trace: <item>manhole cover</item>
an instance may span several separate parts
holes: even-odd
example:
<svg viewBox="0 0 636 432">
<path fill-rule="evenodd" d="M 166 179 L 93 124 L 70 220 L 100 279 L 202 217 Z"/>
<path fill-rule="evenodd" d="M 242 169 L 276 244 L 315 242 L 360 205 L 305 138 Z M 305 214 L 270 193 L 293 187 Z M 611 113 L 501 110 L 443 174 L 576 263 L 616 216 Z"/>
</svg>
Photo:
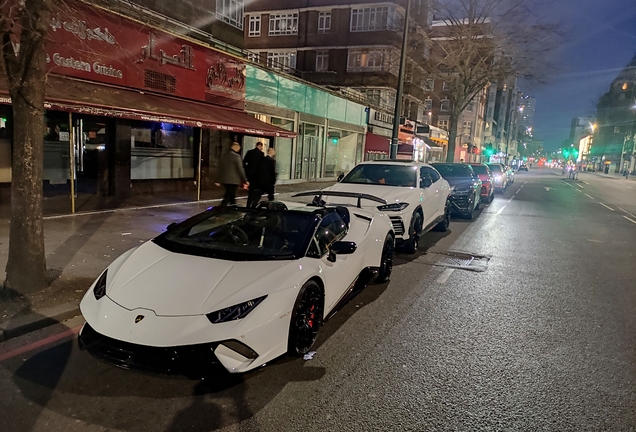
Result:
<svg viewBox="0 0 636 432">
<path fill-rule="evenodd" d="M 429 253 L 417 260 L 419 263 L 437 266 L 441 266 L 478 272 L 482 272 L 487 270 L 488 263 L 491 257 L 489 256 L 472 254 L 463 252 L 450 251 L 446 252 Z"/>
</svg>

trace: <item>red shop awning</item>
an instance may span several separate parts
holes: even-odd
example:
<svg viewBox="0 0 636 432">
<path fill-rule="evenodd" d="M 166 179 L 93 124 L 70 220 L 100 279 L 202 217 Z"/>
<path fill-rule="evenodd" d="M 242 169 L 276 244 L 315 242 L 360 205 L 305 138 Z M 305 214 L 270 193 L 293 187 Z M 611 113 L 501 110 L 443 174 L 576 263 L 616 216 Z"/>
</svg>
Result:
<svg viewBox="0 0 636 432">
<path fill-rule="evenodd" d="M 390 143 L 389 138 L 381 136 L 369 132 L 368 131 L 366 135 L 365 148 L 365 152 L 368 153 L 385 154 L 389 155 Z"/>
<path fill-rule="evenodd" d="M 294 138 L 297 134 L 260 121 L 244 112 L 197 102 L 115 87 L 50 75 L 47 79 L 47 90 L 45 106 L 47 109 L 67 111 L 84 114 L 156 122 L 179 124 L 187 126 L 222 130 L 258 136 Z M 0 102 L 11 103 L 6 98 Z"/>
</svg>

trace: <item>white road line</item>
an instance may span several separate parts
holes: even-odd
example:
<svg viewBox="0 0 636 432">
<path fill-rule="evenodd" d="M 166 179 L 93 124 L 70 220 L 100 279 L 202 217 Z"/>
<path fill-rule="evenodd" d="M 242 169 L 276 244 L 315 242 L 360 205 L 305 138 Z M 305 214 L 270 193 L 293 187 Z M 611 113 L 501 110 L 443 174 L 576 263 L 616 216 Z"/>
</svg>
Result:
<svg viewBox="0 0 636 432">
<path fill-rule="evenodd" d="M 578 184 L 577 185 L 577 186 L 583 189 L 585 189 L 582 185 Z"/>
<path fill-rule="evenodd" d="M 589 185 L 589 183 L 583 180 L 582 181 L 582 182 L 588 185 Z"/>
<path fill-rule="evenodd" d="M 617 206 L 617 208 L 625 213 L 626 213 L 634 218 L 636 218 L 636 215 L 633 214 L 620 207 Z"/>
<path fill-rule="evenodd" d="M 636 220 L 630 218 L 626 216 L 623 216 L 624 218 L 633 223 L 636 224 Z"/>
<path fill-rule="evenodd" d="M 506 205 L 505 205 L 499 209 L 496 213 L 496 215 L 498 215 L 502 214 L 502 213 L 506 207 Z"/>
<path fill-rule="evenodd" d="M 574 188 L 572 185 L 566 182 L 567 183 L 563 183 L 565 184 L 572 188 Z"/>
<path fill-rule="evenodd" d="M 612 208 L 605 204 L 601 202 L 599 202 L 599 204 L 613 212 L 616 210 Z"/>
<path fill-rule="evenodd" d="M 593 200 L 595 200 L 595 198 L 588 194 L 585 194 L 587 197 Z"/>
<path fill-rule="evenodd" d="M 455 269 L 450 268 L 445 270 L 444 271 L 437 279 L 436 282 L 442 284 L 446 282 L 454 271 Z"/>
</svg>

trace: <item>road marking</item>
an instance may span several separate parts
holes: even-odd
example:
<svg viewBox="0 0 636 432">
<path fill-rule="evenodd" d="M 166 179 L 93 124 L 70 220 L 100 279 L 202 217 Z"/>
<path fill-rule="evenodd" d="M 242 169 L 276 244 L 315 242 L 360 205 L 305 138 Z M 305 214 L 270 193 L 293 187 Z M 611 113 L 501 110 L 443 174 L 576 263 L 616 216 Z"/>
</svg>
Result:
<svg viewBox="0 0 636 432">
<path fill-rule="evenodd" d="M 626 213 L 634 218 L 636 218 L 636 215 L 633 214 L 627 211 L 622 208 L 617 206 L 617 208 L 625 213 Z"/>
<path fill-rule="evenodd" d="M 577 184 L 577 186 L 581 188 L 581 189 L 585 189 L 581 184 Z"/>
<path fill-rule="evenodd" d="M 0 362 L 36 349 L 50 344 L 66 337 L 73 336 L 79 332 L 82 326 L 79 326 L 51 336 L 46 338 L 21 347 L 15 349 L 2 354 L 0 354 Z"/>
<path fill-rule="evenodd" d="M 585 194 L 587 197 L 593 200 L 595 200 L 595 198 L 588 194 Z"/>
<path fill-rule="evenodd" d="M 633 223 L 636 224 L 636 220 L 635 220 L 623 215 L 624 218 Z"/>
<path fill-rule="evenodd" d="M 547 191 L 545 192 L 548 192 L 552 189 L 549 187 L 545 187 L 543 188 Z"/>
<path fill-rule="evenodd" d="M 586 239 L 587 241 L 595 243 L 603 243 L 603 241 L 595 239 Z"/>
<path fill-rule="evenodd" d="M 509 203 L 514 199 L 514 195 L 508 200 L 506 201 Z"/>
<path fill-rule="evenodd" d="M 589 185 L 589 183 L 583 180 L 582 181 L 582 182 L 588 185 Z"/>
<path fill-rule="evenodd" d="M 614 209 L 601 202 L 599 202 L 599 204 L 613 212 L 615 211 Z"/>
<path fill-rule="evenodd" d="M 438 278 L 436 281 L 438 283 L 442 284 L 446 282 L 454 271 L 455 270 L 451 268 L 444 270 L 444 271 Z"/>
<path fill-rule="evenodd" d="M 574 188 L 571 184 L 566 182 L 565 184 L 572 188 Z"/>
<path fill-rule="evenodd" d="M 496 213 L 496 215 L 500 215 L 506 207 L 506 205 L 505 205 L 499 209 Z"/>
</svg>

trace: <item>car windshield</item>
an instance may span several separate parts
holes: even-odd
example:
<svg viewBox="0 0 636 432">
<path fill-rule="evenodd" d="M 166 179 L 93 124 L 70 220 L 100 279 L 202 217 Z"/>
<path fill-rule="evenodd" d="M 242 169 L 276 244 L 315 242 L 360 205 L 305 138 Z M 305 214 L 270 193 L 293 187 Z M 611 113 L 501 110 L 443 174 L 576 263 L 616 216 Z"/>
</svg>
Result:
<svg viewBox="0 0 636 432">
<path fill-rule="evenodd" d="M 319 218 L 311 212 L 291 211 L 277 211 L 262 209 L 228 208 L 215 208 L 176 225 L 152 241 L 171 252 L 239 261 L 286 259 L 293 259 L 303 257 Z"/>
<path fill-rule="evenodd" d="M 369 184 L 404 187 L 416 187 L 416 179 L 417 167 L 403 165 L 383 164 L 362 164 L 355 167 L 340 183 L 361 184 Z"/>
<path fill-rule="evenodd" d="M 489 165 L 489 167 L 491 171 L 501 173 L 502 171 L 501 166 L 499 165 Z"/>
<path fill-rule="evenodd" d="M 444 178 L 457 177 L 472 177 L 473 171 L 470 166 L 463 164 L 432 164 L 439 172 Z"/>
<path fill-rule="evenodd" d="M 481 175 L 485 175 L 489 174 L 488 169 L 485 165 L 472 165 L 473 171 L 478 174 Z"/>
</svg>

